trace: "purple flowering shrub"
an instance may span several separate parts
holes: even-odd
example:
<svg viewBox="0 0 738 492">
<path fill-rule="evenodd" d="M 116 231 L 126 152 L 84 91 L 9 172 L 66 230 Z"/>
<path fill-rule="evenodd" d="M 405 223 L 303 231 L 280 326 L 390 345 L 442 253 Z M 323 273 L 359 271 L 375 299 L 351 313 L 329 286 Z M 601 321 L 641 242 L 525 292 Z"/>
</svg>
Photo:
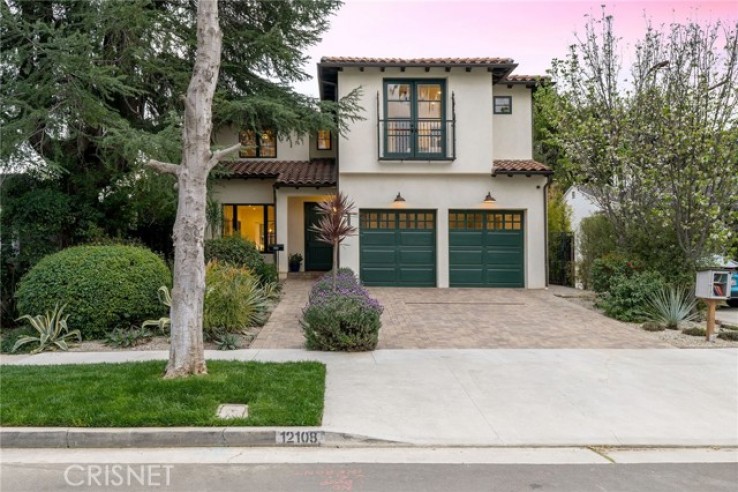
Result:
<svg viewBox="0 0 738 492">
<path fill-rule="evenodd" d="M 326 275 L 314 285 L 310 292 L 308 305 L 304 308 L 301 323 L 306 341 L 307 348 L 313 350 L 340 351 L 363 351 L 376 349 L 381 321 L 382 307 L 377 300 L 370 297 L 366 289 L 360 284 L 355 275 L 350 269 L 342 269 L 338 271 L 337 288 L 334 292 L 332 285 L 332 275 Z"/>
</svg>

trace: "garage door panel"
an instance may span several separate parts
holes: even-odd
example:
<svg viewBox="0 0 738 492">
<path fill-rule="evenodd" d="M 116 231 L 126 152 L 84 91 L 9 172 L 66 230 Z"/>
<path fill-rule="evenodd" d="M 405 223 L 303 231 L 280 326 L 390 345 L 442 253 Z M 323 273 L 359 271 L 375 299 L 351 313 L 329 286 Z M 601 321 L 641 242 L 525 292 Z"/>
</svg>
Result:
<svg viewBox="0 0 738 492">
<path fill-rule="evenodd" d="M 361 235 L 361 242 L 363 246 L 385 246 L 393 244 L 395 241 L 395 231 L 376 231 L 372 230 L 366 232 Z"/>
<path fill-rule="evenodd" d="M 431 284 L 435 285 L 435 268 L 418 268 L 416 269 L 403 267 L 399 271 L 399 280 L 402 285 L 427 285 Z"/>
<path fill-rule="evenodd" d="M 487 269 L 485 283 L 509 287 L 519 287 L 523 280 L 522 275 L 522 270 L 518 269 Z"/>
<path fill-rule="evenodd" d="M 481 231 L 454 231 L 454 234 L 450 235 L 449 241 L 450 247 L 475 247 L 479 248 L 482 243 L 483 235 Z"/>
<path fill-rule="evenodd" d="M 394 267 L 362 267 L 360 273 L 362 281 L 367 285 L 376 284 L 383 284 L 389 281 L 396 281 L 396 271 Z"/>
<path fill-rule="evenodd" d="M 431 249 L 424 249 L 414 248 L 412 249 L 403 249 L 399 251 L 399 263 L 405 265 L 405 264 L 414 265 L 425 265 L 432 267 L 435 262 L 435 251 Z"/>
<path fill-rule="evenodd" d="M 484 244 L 488 246 L 510 246 L 521 247 L 520 240 L 522 233 L 521 231 L 491 231 L 486 234 Z"/>
<path fill-rule="evenodd" d="M 450 273 L 450 285 L 465 285 L 469 286 L 474 285 L 484 285 L 486 282 L 484 278 L 484 272 L 479 269 L 475 269 L 451 268 Z"/>
<path fill-rule="evenodd" d="M 361 252 L 361 258 L 362 264 L 393 264 L 395 261 L 396 251 L 392 249 L 382 248 L 367 248 Z"/>
<path fill-rule="evenodd" d="M 522 251 L 518 250 L 507 250 L 499 248 L 497 248 L 490 250 L 485 250 L 484 261 L 488 265 L 519 265 Z"/>
<path fill-rule="evenodd" d="M 478 248 L 456 249 L 452 249 L 450 256 L 450 263 L 456 265 L 478 265 L 482 263 L 484 253 L 482 249 L 477 247 Z"/>
<path fill-rule="evenodd" d="M 435 247 L 435 234 L 431 231 L 401 231 L 399 234 L 399 246 L 422 246 Z"/>
</svg>

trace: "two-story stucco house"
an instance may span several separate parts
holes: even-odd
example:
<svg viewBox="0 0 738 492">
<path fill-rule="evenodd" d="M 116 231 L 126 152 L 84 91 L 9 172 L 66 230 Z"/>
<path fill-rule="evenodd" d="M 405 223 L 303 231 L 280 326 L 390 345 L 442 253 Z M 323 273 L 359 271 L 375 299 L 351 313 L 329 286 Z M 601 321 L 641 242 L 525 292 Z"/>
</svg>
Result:
<svg viewBox="0 0 738 492">
<path fill-rule="evenodd" d="M 276 137 L 268 128 L 260 132 L 222 130 L 217 137 L 219 144 L 235 143 L 239 137 L 243 147 L 238 160 L 222 163 L 230 178 L 216 181 L 214 192 L 223 209 L 223 234 L 239 234 L 255 241 L 266 253 L 270 244 L 284 244 L 286 250 L 274 254 L 281 273 L 287 271 L 287 255 L 297 253 L 304 255 L 304 270 L 328 270 L 331 266 L 330 247 L 317 241 L 307 229 L 316 219 L 314 204 L 340 189 L 355 203 L 358 213 L 349 219 L 360 231 L 341 246 L 339 265 L 354 269 L 366 285 L 447 287 L 452 286 L 541 288 L 546 285 L 546 187 L 551 170 L 532 159 L 532 93 L 541 77 L 511 75 L 517 65 L 510 58 L 397 59 L 326 57 L 317 65 L 321 98 L 336 100 L 361 86 L 365 120 L 352 123 L 344 137 L 320 131 L 299 141 Z"/>
</svg>

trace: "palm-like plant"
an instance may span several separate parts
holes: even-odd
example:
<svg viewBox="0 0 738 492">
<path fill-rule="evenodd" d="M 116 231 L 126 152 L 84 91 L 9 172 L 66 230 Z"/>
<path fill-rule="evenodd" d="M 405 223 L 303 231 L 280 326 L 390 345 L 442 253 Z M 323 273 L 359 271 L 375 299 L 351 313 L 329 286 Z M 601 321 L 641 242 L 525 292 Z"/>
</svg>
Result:
<svg viewBox="0 0 738 492">
<path fill-rule="evenodd" d="M 662 322 L 670 329 L 677 329 L 679 322 L 686 321 L 691 321 L 697 318 L 698 314 L 695 309 L 697 301 L 687 289 L 671 286 L 667 288 L 665 287 L 655 292 L 649 297 L 648 302 L 647 314 L 652 320 Z"/>
<path fill-rule="evenodd" d="M 24 336 L 18 339 L 11 350 L 14 352 L 24 344 L 37 342 L 39 346 L 30 353 L 37 353 L 55 347 L 65 351 L 68 350 L 67 337 L 76 336 L 81 342 L 81 334 L 80 330 L 68 330 L 67 320 L 69 315 L 62 315 L 66 303 L 60 307 L 57 303 L 51 312 L 47 311 L 44 315 L 39 315 L 35 316 L 25 315 L 20 317 L 16 321 L 26 320 L 37 332 L 39 336 Z"/>
<path fill-rule="evenodd" d="M 170 317 L 162 317 L 157 320 L 147 320 L 142 323 L 141 328 L 142 330 L 150 326 L 157 326 L 162 334 L 166 334 L 167 330 L 170 326 Z M 172 299 L 171 294 L 167 286 L 161 286 L 156 293 L 161 304 L 171 309 Z"/>
<path fill-rule="evenodd" d="M 354 212 L 355 204 L 344 194 L 339 192 L 337 195 L 331 196 L 328 200 L 317 203 L 318 211 L 321 216 L 317 224 L 311 225 L 310 230 L 316 233 L 316 237 L 319 241 L 331 244 L 333 248 L 333 267 L 332 271 L 333 285 L 333 290 L 336 290 L 338 263 L 338 252 L 340 244 L 347 238 L 356 233 L 357 229 L 349 224 L 348 215 Z"/>
</svg>

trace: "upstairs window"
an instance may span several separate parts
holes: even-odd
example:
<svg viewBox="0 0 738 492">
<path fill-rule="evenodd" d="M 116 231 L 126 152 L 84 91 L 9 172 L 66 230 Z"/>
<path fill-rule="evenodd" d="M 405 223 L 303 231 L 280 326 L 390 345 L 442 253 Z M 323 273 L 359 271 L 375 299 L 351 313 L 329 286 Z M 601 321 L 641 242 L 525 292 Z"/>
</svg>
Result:
<svg viewBox="0 0 738 492">
<path fill-rule="evenodd" d="M 494 96 L 494 114 L 512 114 L 512 96 Z"/>
<path fill-rule="evenodd" d="M 446 159 L 446 107 L 444 95 L 445 84 L 444 80 L 433 80 L 429 79 L 413 80 L 384 80 L 384 117 L 383 146 L 385 158 L 404 159 Z"/>
<path fill-rule="evenodd" d="M 332 146 L 331 139 L 331 130 L 319 130 L 317 133 L 317 150 L 331 150 Z"/>
<path fill-rule="evenodd" d="M 277 155 L 277 150 L 275 133 L 272 129 L 268 129 L 258 132 L 251 130 L 244 130 L 239 133 L 239 139 L 242 147 L 239 153 L 240 157 L 253 158 L 275 158 Z"/>
</svg>

